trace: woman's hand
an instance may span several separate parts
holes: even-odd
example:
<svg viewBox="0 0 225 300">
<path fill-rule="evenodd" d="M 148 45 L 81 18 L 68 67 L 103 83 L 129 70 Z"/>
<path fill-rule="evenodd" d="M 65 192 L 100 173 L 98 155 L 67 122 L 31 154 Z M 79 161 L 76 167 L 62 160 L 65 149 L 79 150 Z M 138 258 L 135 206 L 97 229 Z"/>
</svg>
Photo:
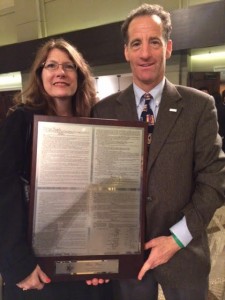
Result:
<svg viewBox="0 0 225 300">
<path fill-rule="evenodd" d="M 109 279 L 102 279 L 94 278 L 90 280 L 86 280 L 86 284 L 88 285 L 92 285 L 96 286 L 100 284 L 107 283 L 109 282 Z"/>
<path fill-rule="evenodd" d="M 51 279 L 43 272 L 39 266 L 40 265 L 37 265 L 33 272 L 27 277 L 16 285 L 24 291 L 26 290 L 33 289 L 41 290 L 44 286 L 44 284 L 50 283 L 51 281 Z"/>
</svg>

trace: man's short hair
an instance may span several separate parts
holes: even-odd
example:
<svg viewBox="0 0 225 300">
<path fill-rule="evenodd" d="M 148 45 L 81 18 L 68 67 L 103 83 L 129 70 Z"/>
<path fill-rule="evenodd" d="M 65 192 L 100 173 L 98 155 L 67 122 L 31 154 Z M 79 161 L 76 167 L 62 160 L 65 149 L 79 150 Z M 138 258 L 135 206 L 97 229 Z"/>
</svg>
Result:
<svg viewBox="0 0 225 300">
<path fill-rule="evenodd" d="M 129 40 L 128 33 L 128 29 L 131 22 L 134 18 L 142 16 L 150 16 L 155 15 L 159 17 L 161 19 L 163 28 L 163 36 L 166 42 L 170 39 L 170 37 L 172 29 L 170 13 L 164 10 L 162 6 L 154 4 L 147 4 L 145 3 L 130 12 L 130 13 L 125 20 L 121 27 L 121 30 L 125 45 L 126 44 L 128 44 L 128 38 Z"/>
</svg>

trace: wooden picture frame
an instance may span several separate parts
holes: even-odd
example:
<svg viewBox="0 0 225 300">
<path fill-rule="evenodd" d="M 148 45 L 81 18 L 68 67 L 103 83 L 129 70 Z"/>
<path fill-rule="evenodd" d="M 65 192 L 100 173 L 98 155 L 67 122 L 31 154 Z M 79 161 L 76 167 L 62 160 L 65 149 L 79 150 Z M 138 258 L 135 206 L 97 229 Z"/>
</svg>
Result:
<svg viewBox="0 0 225 300">
<path fill-rule="evenodd" d="M 136 278 L 144 260 L 144 234 L 146 185 L 147 125 L 141 122 L 94 119 L 84 118 L 48 116 L 36 116 L 34 118 L 32 165 L 29 216 L 29 239 L 40 266 L 54 281 L 99 278 Z"/>
</svg>

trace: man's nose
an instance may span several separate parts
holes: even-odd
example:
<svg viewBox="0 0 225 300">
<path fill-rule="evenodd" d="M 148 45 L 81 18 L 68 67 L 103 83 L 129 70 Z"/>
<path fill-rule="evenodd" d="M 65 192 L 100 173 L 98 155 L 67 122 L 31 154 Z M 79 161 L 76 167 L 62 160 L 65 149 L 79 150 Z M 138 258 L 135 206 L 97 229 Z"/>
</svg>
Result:
<svg viewBox="0 0 225 300">
<path fill-rule="evenodd" d="M 144 43 L 141 48 L 141 57 L 146 59 L 147 58 L 151 55 L 151 48 L 149 44 L 148 43 Z"/>
</svg>

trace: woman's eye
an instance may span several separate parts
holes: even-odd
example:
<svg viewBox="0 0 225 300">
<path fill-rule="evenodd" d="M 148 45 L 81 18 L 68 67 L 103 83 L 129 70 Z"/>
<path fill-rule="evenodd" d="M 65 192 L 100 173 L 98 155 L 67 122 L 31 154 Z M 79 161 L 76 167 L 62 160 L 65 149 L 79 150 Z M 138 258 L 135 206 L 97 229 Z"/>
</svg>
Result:
<svg viewBox="0 0 225 300">
<path fill-rule="evenodd" d="M 68 70 L 74 70 L 75 68 L 76 67 L 72 64 L 64 64 L 64 68 Z"/>
<path fill-rule="evenodd" d="M 49 63 L 44 66 L 48 69 L 56 69 L 57 68 L 57 64 L 53 63 Z"/>
</svg>

